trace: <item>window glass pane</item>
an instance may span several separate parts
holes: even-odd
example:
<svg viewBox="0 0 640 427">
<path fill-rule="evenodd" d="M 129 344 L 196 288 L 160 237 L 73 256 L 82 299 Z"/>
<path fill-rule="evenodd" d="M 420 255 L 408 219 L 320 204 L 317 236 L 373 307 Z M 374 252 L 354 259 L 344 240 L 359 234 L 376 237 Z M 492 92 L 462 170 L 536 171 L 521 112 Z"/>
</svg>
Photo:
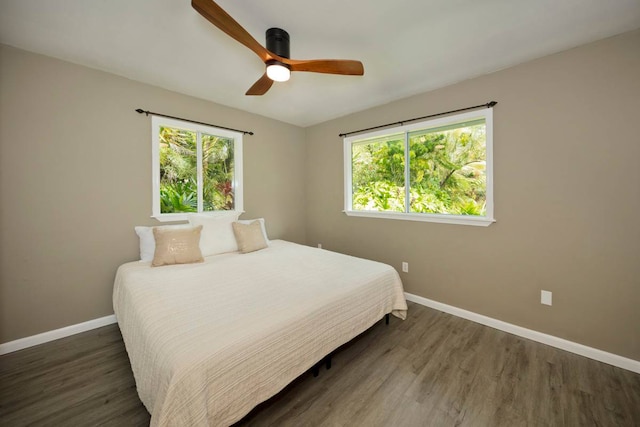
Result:
<svg viewBox="0 0 640 427">
<path fill-rule="evenodd" d="M 486 127 L 484 119 L 474 121 L 409 133 L 410 177 L 410 212 L 465 215 L 486 215 Z"/>
<path fill-rule="evenodd" d="M 161 213 L 197 212 L 197 168 L 196 145 L 196 132 L 161 126 L 160 131 L 159 149 L 160 165 L 160 195 Z"/>
<path fill-rule="evenodd" d="M 352 210 L 381 211 L 390 211 L 405 212 L 405 175 L 404 134 L 397 134 L 356 142 L 351 145 L 352 155 Z"/>
<path fill-rule="evenodd" d="M 233 186 L 234 174 L 234 140 L 230 138 L 226 138 L 212 135 L 202 134 L 203 172 L 203 211 L 228 210 L 234 210 L 234 190 Z"/>
</svg>

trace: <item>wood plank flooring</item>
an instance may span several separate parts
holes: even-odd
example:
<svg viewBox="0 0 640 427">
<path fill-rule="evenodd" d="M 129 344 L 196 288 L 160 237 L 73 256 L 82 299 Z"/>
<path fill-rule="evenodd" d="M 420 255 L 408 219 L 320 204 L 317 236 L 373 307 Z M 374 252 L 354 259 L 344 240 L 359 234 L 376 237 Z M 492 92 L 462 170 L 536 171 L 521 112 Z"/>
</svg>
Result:
<svg viewBox="0 0 640 427">
<path fill-rule="evenodd" d="M 404 321 L 392 318 L 389 327 L 382 321 L 335 353 L 331 370 L 322 369 L 318 378 L 307 372 L 273 398 L 255 408 L 236 426 L 560 426 L 640 426 L 640 375 L 515 336 L 409 302 L 409 318 Z M 128 359 L 117 325 L 112 325 L 0 357 L 0 426 L 147 426 L 151 418 L 138 398 Z"/>
</svg>

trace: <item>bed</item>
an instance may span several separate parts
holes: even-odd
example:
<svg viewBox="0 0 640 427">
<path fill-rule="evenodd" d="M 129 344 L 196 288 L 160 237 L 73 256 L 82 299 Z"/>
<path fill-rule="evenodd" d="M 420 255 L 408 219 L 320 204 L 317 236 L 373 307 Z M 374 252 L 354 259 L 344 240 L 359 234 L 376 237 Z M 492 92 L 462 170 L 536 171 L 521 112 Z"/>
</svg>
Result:
<svg viewBox="0 0 640 427">
<path fill-rule="evenodd" d="M 389 313 L 404 320 L 407 308 L 401 281 L 395 269 L 385 264 L 274 239 L 266 249 L 244 254 L 237 252 L 205 257 L 202 263 L 151 268 L 149 262 L 130 262 L 119 267 L 114 284 L 114 309 L 131 363 L 140 399 L 151 414 L 151 426 L 229 425 L 239 420 L 258 404 L 271 397 L 338 347 L 354 338 Z"/>
</svg>

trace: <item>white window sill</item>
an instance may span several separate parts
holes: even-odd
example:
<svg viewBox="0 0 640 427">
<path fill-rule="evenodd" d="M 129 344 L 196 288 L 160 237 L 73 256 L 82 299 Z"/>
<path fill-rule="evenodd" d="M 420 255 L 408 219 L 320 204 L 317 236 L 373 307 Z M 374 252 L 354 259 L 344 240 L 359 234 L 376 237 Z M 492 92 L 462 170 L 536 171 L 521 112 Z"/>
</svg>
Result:
<svg viewBox="0 0 640 427">
<path fill-rule="evenodd" d="M 151 217 L 161 222 L 169 222 L 188 221 L 189 217 L 194 215 L 205 216 L 217 217 L 229 215 L 230 216 L 236 215 L 237 216 L 241 215 L 244 211 L 227 210 L 229 211 L 212 211 L 204 212 L 196 213 L 198 212 L 182 213 L 169 213 L 152 215 Z"/>
<path fill-rule="evenodd" d="M 481 226 L 488 226 L 497 221 L 493 218 L 474 216 L 462 215 L 429 214 L 394 212 L 366 211 L 361 211 L 345 210 L 344 213 L 349 216 L 377 218 L 416 221 L 441 223 L 462 225 Z"/>
</svg>

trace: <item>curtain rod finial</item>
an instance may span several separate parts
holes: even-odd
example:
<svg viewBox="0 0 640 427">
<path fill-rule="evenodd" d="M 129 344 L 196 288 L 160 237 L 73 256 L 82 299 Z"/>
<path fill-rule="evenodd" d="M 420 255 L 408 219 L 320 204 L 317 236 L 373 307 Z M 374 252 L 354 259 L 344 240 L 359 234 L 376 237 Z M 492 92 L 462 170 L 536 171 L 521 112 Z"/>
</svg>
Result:
<svg viewBox="0 0 640 427">
<path fill-rule="evenodd" d="M 492 101 L 488 103 L 487 106 L 489 108 L 494 107 L 497 103 L 496 101 Z"/>
</svg>

